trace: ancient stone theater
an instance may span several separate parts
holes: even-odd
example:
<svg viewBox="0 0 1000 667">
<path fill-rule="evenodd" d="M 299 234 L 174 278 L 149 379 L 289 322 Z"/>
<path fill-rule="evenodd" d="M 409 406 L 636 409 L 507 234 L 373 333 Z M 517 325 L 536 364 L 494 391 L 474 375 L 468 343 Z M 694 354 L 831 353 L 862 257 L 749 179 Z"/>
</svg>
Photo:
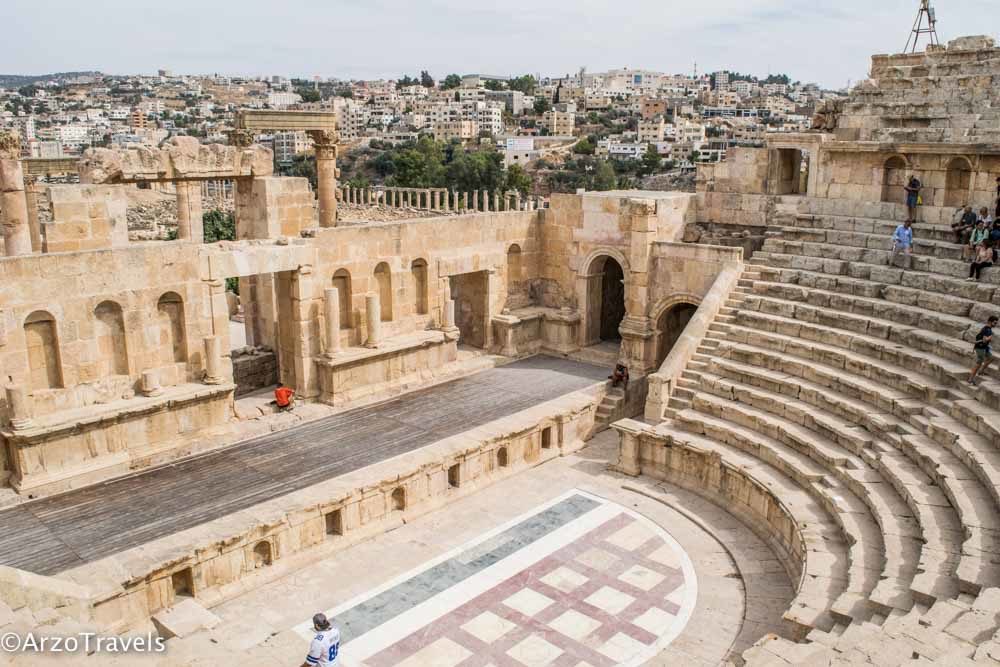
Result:
<svg viewBox="0 0 1000 667">
<path fill-rule="evenodd" d="M 152 655 L 123 654 L 92 646 L 72 658 L 88 665 L 300 665 L 310 646 L 313 613 L 323 611 L 341 628 L 343 665 L 959 665 L 1000 663 L 1000 371 L 990 366 L 969 384 L 976 335 L 1000 307 L 1000 269 L 985 268 L 980 281 L 968 281 L 969 261 L 951 226 L 961 206 L 996 208 L 1000 168 L 1000 49 L 988 37 L 966 37 L 916 53 L 873 56 L 869 79 L 819 110 L 811 132 L 770 134 L 765 148 L 732 148 L 723 162 L 698 166 L 697 192 L 611 191 L 531 197 L 505 192 L 342 187 L 336 165 L 340 141 L 332 112 L 243 111 L 226 146 L 176 136 L 157 148 L 90 149 L 78 160 L 21 159 L 17 135 L 0 137 L 0 380 L 0 634 L 159 640 Z M 129 194 L 146 188 L 176 194 L 176 239 L 143 241 L 128 232 Z M 318 182 L 273 174 L 273 156 L 254 137 L 268 130 L 306 131 L 313 141 Z M 205 184 L 222 182 L 232 194 L 237 240 L 204 242 Z M 891 255 L 891 236 L 908 215 L 905 189 L 914 175 L 922 183 L 911 254 Z M 278 383 L 295 391 L 294 410 L 282 411 L 270 402 Z M 38 651 L 0 653 L 16 665 L 43 663 Z M 609 379 L 618 364 L 628 369 L 628 382 Z M 45 175 L 78 174 L 58 184 Z"/>
</svg>

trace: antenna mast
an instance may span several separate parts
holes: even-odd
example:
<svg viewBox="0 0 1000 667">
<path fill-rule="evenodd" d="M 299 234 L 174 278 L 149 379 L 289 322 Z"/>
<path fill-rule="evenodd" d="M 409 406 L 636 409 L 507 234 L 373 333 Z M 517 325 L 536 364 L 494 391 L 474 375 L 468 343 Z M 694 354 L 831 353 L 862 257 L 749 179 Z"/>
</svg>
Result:
<svg viewBox="0 0 1000 667">
<path fill-rule="evenodd" d="M 930 4 L 930 0 L 921 0 L 917 16 L 909 38 L 903 52 L 915 53 L 917 49 L 918 43 L 922 34 L 928 35 L 929 39 L 929 44 L 938 46 L 939 42 L 936 30 L 936 16 L 935 11 Z"/>
</svg>

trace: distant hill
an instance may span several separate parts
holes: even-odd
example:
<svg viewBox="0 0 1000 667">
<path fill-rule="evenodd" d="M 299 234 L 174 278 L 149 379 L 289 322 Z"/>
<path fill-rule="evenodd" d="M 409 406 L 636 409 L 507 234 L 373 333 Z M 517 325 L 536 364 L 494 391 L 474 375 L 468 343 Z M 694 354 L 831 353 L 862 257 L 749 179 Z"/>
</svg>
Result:
<svg viewBox="0 0 1000 667">
<path fill-rule="evenodd" d="M 94 71 L 76 71 L 74 72 L 63 72 L 40 75 L 26 75 L 0 74 L 0 87 L 9 88 L 15 88 L 37 83 L 58 80 L 69 79 L 81 76 L 94 76 L 102 73 Z"/>
</svg>

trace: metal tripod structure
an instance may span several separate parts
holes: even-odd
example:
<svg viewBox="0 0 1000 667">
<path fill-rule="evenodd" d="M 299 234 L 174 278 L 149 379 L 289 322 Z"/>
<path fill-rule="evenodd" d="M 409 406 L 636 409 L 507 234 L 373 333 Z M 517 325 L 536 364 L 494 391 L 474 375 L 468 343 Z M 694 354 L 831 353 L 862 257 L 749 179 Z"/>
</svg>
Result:
<svg viewBox="0 0 1000 667">
<path fill-rule="evenodd" d="M 914 25 L 903 52 L 915 53 L 917 49 L 918 43 L 921 35 L 925 34 L 929 36 L 929 44 L 938 46 L 939 42 L 936 30 L 936 16 L 935 11 L 930 5 L 930 0 L 921 0 L 920 7 Z"/>
</svg>

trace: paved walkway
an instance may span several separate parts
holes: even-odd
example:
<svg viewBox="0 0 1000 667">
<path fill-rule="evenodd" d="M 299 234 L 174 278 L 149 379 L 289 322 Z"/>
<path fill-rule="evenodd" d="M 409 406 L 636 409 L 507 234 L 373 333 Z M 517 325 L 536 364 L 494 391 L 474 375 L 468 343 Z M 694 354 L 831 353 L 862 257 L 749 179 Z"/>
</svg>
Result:
<svg viewBox="0 0 1000 667">
<path fill-rule="evenodd" d="M 568 360 L 537 356 L 394 399 L 378 405 L 352 410 L 289 430 L 263 436 L 238 445 L 133 475 L 0 511 L 0 564 L 49 575 L 97 560 L 326 480 L 419 448 L 594 384 L 606 377 L 606 369 Z"/>
</svg>

